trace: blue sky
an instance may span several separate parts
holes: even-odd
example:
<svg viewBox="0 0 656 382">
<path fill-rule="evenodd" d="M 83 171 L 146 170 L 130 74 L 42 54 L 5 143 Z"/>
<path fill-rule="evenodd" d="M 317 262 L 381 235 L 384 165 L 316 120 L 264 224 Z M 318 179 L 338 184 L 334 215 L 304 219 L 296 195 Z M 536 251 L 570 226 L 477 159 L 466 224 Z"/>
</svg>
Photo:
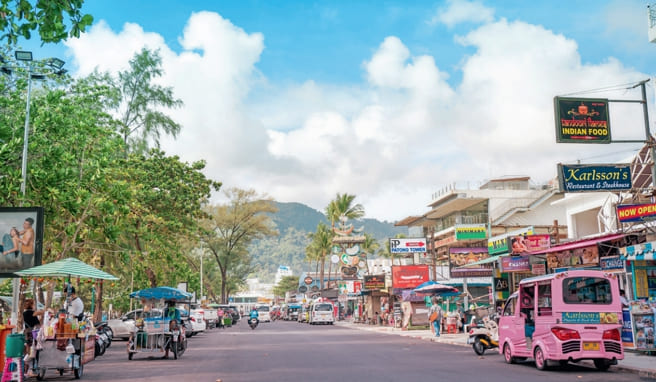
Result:
<svg viewBox="0 0 656 382">
<path fill-rule="evenodd" d="M 130 56 L 143 45 L 161 50 L 167 75 L 162 79 L 186 104 L 172 114 L 185 126 L 179 140 L 163 144 L 165 149 L 188 160 L 206 159 L 208 174 L 230 187 L 253 188 L 282 201 L 300 201 L 321 210 L 337 192 L 357 194 L 370 216 L 391 220 L 424 212 L 432 193 L 446 184 L 482 181 L 504 175 L 530 175 L 537 182 L 547 182 L 555 176 L 556 163 L 591 158 L 609 163 L 638 150 L 636 145 L 591 146 L 555 144 L 552 99 L 555 95 L 636 81 L 655 75 L 656 45 L 648 43 L 646 5 L 641 1 L 468 1 L 464 0 L 434 1 L 160 1 L 86 0 L 85 11 L 95 16 L 95 26 L 81 39 L 54 46 L 39 47 L 35 41 L 26 44 L 38 57 L 63 56 L 74 75 L 84 75 L 94 67 L 113 72 L 125 67 Z M 612 110 L 614 138 L 634 138 L 642 132 L 640 109 L 620 105 Z M 624 91 L 594 96 L 634 98 L 640 94 Z M 649 84 L 652 130 L 654 85 Z"/>
</svg>

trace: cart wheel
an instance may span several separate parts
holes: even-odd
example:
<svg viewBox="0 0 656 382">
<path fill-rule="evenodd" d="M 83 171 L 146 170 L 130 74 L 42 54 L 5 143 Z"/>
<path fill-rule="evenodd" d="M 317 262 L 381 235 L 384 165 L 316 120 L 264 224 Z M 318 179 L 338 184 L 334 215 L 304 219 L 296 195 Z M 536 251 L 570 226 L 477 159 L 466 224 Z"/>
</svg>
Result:
<svg viewBox="0 0 656 382">
<path fill-rule="evenodd" d="M 134 359 L 133 358 L 134 353 L 130 352 L 128 352 L 128 359 L 130 360 Z"/>
<path fill-rule="evenodd" d="M 74 375 L 75 379 L 80 379 L 82 377 L 83 373 L 83 364 L 80 364 L 80 367 L 76 369 L 74 369 Z"/>
</svg>

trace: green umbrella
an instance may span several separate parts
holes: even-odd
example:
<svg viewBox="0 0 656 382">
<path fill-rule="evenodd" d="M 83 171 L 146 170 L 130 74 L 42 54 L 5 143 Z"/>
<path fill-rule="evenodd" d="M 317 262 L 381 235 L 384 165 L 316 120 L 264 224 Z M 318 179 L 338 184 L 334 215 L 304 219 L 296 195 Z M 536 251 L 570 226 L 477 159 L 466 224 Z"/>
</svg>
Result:
<svg viewBox="0 0 656 382">
<path fill-rule="evenodd" d="M 112 275 L 87 264 L 75 258 L 69 258 L 26 269 L 15 273 L 20 276 L 31 276 L 54 277 L 78 277 L 95 279 L 114 280 L 118 280 L 118 278 Z"/>
</svg>

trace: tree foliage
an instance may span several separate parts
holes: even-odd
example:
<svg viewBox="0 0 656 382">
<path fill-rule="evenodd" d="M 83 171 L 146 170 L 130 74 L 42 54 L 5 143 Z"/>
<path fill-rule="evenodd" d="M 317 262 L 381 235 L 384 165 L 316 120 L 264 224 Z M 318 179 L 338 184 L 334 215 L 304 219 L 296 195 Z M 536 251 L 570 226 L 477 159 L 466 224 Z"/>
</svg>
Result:
<svg viewBox="0 0 656 382">
<path fill-rule="evenodd" d="M 297 291 L 299 283 L 299 276 L 295 276 L 285 276 L 273 287 L 273 292 L 275 296 L 284 297 L 287 292 Z"/>
</svg>

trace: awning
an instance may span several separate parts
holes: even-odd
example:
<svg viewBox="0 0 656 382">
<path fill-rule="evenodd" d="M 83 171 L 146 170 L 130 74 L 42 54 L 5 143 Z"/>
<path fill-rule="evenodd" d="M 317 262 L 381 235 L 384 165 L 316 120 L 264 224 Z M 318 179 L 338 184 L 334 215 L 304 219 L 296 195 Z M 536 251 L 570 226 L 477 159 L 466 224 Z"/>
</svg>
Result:
<svg viewBox="0 0 656 382">
<path fill-rule="evenodd" d="M 625 236 L 625 234 L 615 234 L 607 236 L 575 242 L 568 243 L 561 245 L 557 246 L 544 250 L 528 253 L 528 255 L 549 253 L 558 252 L 591 246 L 603 242 L 613 240 L 621 238 Z"/>
<path fill-rule="evenodd" d="M 629 260 L 633 261 L 638 260 L 655 260 L 656 242 L 646 242 L 648 243 L 639 244 L 620 248 L 621 260 Z"/>
</svg>

